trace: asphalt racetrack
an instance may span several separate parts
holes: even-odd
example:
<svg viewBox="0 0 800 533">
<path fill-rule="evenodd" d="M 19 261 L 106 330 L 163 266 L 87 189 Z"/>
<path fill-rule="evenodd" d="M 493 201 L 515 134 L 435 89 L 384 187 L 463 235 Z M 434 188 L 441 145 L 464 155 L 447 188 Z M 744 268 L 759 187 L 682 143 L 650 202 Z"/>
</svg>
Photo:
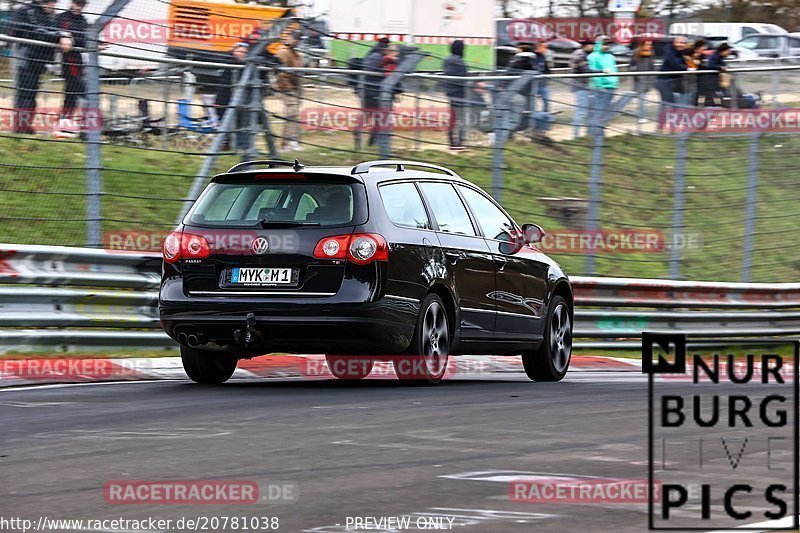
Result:
<svg viewBox="0 0 800 533">
<path fill-rule="evenodd" d="M 213 388 L 179 380 L 171 381 L 17 387 L 0 391 L 2 492 L 0 499 L 3 516 L 85 519 L 173 519 L 204 516 L 279 517 L 279 531 L 337 532 L 363 530 L 354 527 L 356 518 L 409 517 L 409 527 L 400 529 L 369 523 L 372 531 L 427 530 L 428 518 L 450 519 L 456 531 L 644 531 L 647 527 L 647 504 L 634 502 L 564 503 L 516 502 L 510 498 L 509 481 L 521 477 L 594 477 L 633 480 L 647 480 L 647 381 L 637 372 L 573 372 L 561 383 L 533 383 L 520 374 L 449 380 L 435 387 L 407 387 L 390 378 L 353 383 L 283 379 L 231 382 Z M 109 480 L 208 480 L 255 480 L 265 493 L 270 485 L 294 487 L 298 492 L 291 497 L 248 505 L 128 504 L 108 503 L 104 489 Z M 757 508 L 751 522 L 764 521 Z"/>
</svg>

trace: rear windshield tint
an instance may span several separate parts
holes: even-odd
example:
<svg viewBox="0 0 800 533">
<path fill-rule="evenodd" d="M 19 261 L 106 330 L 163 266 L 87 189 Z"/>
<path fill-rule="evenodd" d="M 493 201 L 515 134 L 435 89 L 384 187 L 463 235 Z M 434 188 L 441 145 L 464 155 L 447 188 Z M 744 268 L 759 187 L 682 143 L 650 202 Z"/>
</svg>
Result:
<svg viewBox="0 0 800 533">
<path fill-rule="evenodd" d="M 341 183 L 304 181 L 280 182 L 272 181 L 261 183 L 211 183 L 187 216 L 185 223 L 198 226 L 258 226 L 261 222 L 312 223 L 321 226 L 357 225 L 366 222 L 363 185 L 358 183 Z"/>
</svg>

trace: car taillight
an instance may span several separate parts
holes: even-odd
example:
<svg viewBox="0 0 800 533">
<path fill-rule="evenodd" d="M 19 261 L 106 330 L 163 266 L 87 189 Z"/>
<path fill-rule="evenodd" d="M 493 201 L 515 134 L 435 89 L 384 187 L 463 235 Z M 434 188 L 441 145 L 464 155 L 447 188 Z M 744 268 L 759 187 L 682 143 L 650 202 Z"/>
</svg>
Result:
<svg viewBox="0 0 800 533">
<path fill-rule="evenodd" d="M 388 261 L 388 246 L 384 238 L 378 234 L 353 234 L 327 237 L 320 240 L 315 247 L 313 254 L 315 258 L 324 259 L 347 259 L 357 264 L 367 264 L 373 261 Z"/>
<path fill-rule="evenodd" d="M 319 241 L 315 247 L 313 254 L 315 258 L 324 259 L 346 259 L 348 247 L 349 245 L 350 235 L 341 235 L 339 236 L 333 236 L 324 238 Z"/>
<path fill-rule="evenodd" d="M 378 234 L 352 234 L 350 245 L 348 251 L 348 259 L 358 264 L 366 264 L 373 261 L 384 261 L 388 260 L 388 247 L 384 238 Z"/>
<path fill-rule="evenodd" d="M 210 246 L 206 238 L 202 236 L 177 231 L 171 233 L 165 240 L 162 249 L 164 260 L 169 263 L 173 263 L 181 259 L 202 259 L 210 256 Z"/>
<path fill-rule="evenodd" d="M 180 259 L 181 239 L 182 232 L 177 231 L 169 234 L 163 242 L 162 251 L 163 259 L 169 263 L 173 263 Z"/>
<path fill-rule="evenodd" d="M 183 233 L 181 241 L 182 243 L 182 259 L 196 259 L 205 258 L 210 256 L 210 246 L 206 238 L 202 236 L 185 233 Z"/>
</svg>

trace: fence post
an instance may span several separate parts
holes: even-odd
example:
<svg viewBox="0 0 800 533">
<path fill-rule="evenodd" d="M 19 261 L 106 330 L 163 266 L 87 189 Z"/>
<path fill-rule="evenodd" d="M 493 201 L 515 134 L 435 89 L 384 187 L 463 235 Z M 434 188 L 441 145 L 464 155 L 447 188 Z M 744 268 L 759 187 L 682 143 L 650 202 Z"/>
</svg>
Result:
<svg viewBox="0 0 800 533">
<path fill-rule="evenodd" d="M 593 136 L 594 140 L 589 186 L 589 207 L 587 215 L 587 229 L 591 234 L 597 231 L 599 224 L 599 215 L 601 196 L 604 134 L 604 126 L 601 126 L 600 131 Z M 595 272 L 595 254 L 593 250 L 589 249 L 586 255 L 584 270 L 584 275 L 593 276 Z"/>
<path fill-rule="evenodd" d="M 415 117 L 420 117 L 420 93 L 422 89 L 422 79 L 415 79 Z M 421 135 L 421 128 L 415 128 L 414 138 L 414 151 L 420 151 Z"/>
<path fill-rule="evenodd" d="M 684 202 L 685 180 L 685 172 L 687 156 L 687 148 L 689 133 L 684 132 L 679 134 L 676 161 L 676 165 L 674 179 L 674 196 L 672 230 L 672 238 L 669 275 L 670 279 L 677 280 L 680 276 L 680 263 L 682 250 L 676 244 L 678 241 L 677 237 L 683 230 L 683 216 L 685 207 Z M 685 242 L 682 238 L 680 242 Z"/>
<path fill-rule="evenodd" d="M 490 193 L 497 202 L 502 204 L 502 198 L 504 186 L 504 150 L 505 140 L 507 133 L 507 123 L 506 116 L 508 107 L 507 100 L 504 96 L 502 90 L 496 87 L 492 87 L 492 97 L 494 104 L 494 128 L 495 132 L 494 139 L 494 145 L 492 151 L 492 180 L 490 189 Z"/>
<path fill-rule="evenodd" d="M 248 85 L 252 77 L 258 75 L 259 58 L 267 43 L 277 38 L 288 21 L 280 21 L 276 20 L 270 26 L 266 35 L 262 35 L 255 44 L 249 49 L 245 66 L 233 92 L 228 106 L 218 129 L 219 133 L 215 135 L 208 154 L 205 158 L 194 180 L 176 219 L 176 224 L 181 223 L 191 204 L 199 195 L 207 179 L 210 175 L 224 141 L 230 134 L 231 128 L 235 122 L 238 109 L 246 95 Z"/>
<path fill-rule="evenodd" d="M 492 154 L 492 181 L 490 189 L 490 193 L 497 202 L 502 204 L 502 199 L 504 187 L 504 147 L 512 132 L 509 101 L 512 95 L 516 94 L 532 82 L 533 71 L 526 71 L 516 79 L 503 90 L 496 86 L 492 87 L 492 98 L 494 109 L 494 130 L 495 136 Z"/>
<path fill-rule="evenodd" d="M 366 83 L 366 74 L 358 74 L 358 80 L 357 93 L 358 103 L 360 110 L 360 118 L 356 125 L 354 132 L 354 148 L 356 152 L 361 152 L 362 148 L 362 128 L 365 124 L 368 117 L 368 111 L 365 107 Z"/>
<path fill-rule="evenodd" d="M 755 222 L 758 181 L 758 163 L 760 140 L 760 132 L 755 132 L 751 134 L 748 167 L 748 183 L 745 209 L 744 230 L 743 249 L 742 270 L 741 281 L 745 283 L 750 282 L 751 276 L 752 256 L 752 252 L 755 228 Z"/>
<path fill-rule="evenodd" d="M 263 106 L 263 100 L 261 100 L 261 94 L 254 79 L 259 77 L 257 75 L 248 82 L 250 101 L 248 107 L 248 117 L 249 119 L 247 127 L 248 131 L 247 149 L 243 152 L 242 161 L 248 161 L 255 160 L 258 156 L 257 140 L 259 128 L 259 120 L 261 116 L 261 110 Z"/>
<path fill-rule="evenodd" d="M 104 26 L 122 10 L 129 0 L 115 0 L 97 20 L 89 26 L 86 38 L 86 50 L 88 57 L 86 69 L 86 85 L 87 105 L 89 112 L 94 118 L 95 125 L 87 128 L 86 135 L 86 221 L 86 247 L 98 247 L 102 245 L 102 206 L 101 199 L 103 187 L 102 182 L 102 168 L 101 129 L 98 125 L 102 119 L 100 112 L 100 93 L 99 36 Z"/>
<path fill-rule="evenodd" d="M 413 72 L 420 61 L 428 55 L 415 48 L 411 48 L 404 60 L 400 63 L 394 71 L 381 82 L 380 87 L 380 111 L 379 116 L 384 119 L 384 124 L 378 127 L 378 133 L 377 137 L 379 152 L 379 156 L 383 159 L 387 159 L 391 157 L 392 151 L 391 145 L 392 135 L 391 130 L 392 106 L 394 93 L 394 89 L 401 83 L 406 74 Z"/>
<path fill-rule="evenodd" d="M 528 116 L 528 125 L 529 135 L 532 140 L 535 136 L 535 118 L 537 96 L 539 93 L 539 84 L 541 83 L 540 74 L 534 76 L 530 88 L 527 108 Z"/>
</svg>

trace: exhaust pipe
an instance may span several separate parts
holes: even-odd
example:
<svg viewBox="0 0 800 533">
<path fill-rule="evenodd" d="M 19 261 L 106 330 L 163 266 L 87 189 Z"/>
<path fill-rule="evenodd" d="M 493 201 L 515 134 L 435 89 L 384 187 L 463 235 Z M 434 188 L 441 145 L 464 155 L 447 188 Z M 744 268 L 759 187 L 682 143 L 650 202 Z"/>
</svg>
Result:
<svg viewBox="0 0 800 533">
<path fill-rule="evenodd" d="M 187 340 L 187 344 L 191 347 L 196 347 L 207 343 L 203 333 L 197 333 L 188 335 Z"/>
<path fill-rule="evenodd" d="M 178 342 L 181 344 L 186 344 L 187 342 L 187 334 L 183 332 L 179 332 L 176 337 Z"/>
</svg>

